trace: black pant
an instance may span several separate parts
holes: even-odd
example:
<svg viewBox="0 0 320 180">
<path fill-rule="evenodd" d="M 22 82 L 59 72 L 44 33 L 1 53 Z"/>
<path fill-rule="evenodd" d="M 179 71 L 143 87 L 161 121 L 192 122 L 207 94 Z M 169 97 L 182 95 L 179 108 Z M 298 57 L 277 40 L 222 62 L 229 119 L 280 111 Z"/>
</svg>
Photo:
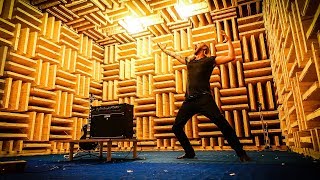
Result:
<svg viewBox="0 0 320 180">
<path fill-rule="evenodd" d="M 217 125 L 228 142 L 231 147 L 235 150 L 238 156 L 242 156 L 245 152 L 234 130 L 227 121 L 221 113 L 218 107 L 214 101 L 211 94 L 203 94 L 199 96 L 191 99 L 187 98 L 183 103 L 176 117 L 175 122 L 172 128 L 173 131 L 186 153 L 187 154 L 192 155 L 194 154 L 194 150 L 191 145 L 183 129 L 188 120 L 194 115 L 198 113 L 203 115 L 210 119 L 214 123 Z"/>
</svg>

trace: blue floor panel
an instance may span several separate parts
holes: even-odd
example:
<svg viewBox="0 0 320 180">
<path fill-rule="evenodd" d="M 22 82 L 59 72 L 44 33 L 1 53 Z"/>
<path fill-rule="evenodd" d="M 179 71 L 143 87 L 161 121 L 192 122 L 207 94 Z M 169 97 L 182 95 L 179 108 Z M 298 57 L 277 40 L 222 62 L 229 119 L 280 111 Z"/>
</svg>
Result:
<svg viewBox="0 0 320 180">
<path fill-rule="evenodd" d="M 0 161 L 11 160 L 27 160 L 27 165 L 24 173 L 10 174 L 2 174 L 0 179 L 65 179 L 124 179 L 153 179 L 166 180 L 170 179 L 175 180 L 186 180 L 217 179 L 221 179 L 266 180 L 287 179 L 291 180 L 296 179 L 300 179 L 304 180 L 311 179 L 320 179 L 320 162 L 295 153 L 278 151 L 272 152 L 263 151 L 259 152 L 248 152 L 248 154 L 254 161 L 246 163 L 240 162 L 233 151 L 198 151 L 195 159 L 187 159 L 179 160 L 175 158 L 183 153 L 182 152 L 140 152 L 136 160 L 131 159 L 132 155 L 127 152 L 112 152 L 112 162 L 107 162 L 104 160 L 99 160 L 94 157 L 83 157 L 70 162 L 62 155 L 35 156 L 31 157 L 3 158 Z"/>
</svg>

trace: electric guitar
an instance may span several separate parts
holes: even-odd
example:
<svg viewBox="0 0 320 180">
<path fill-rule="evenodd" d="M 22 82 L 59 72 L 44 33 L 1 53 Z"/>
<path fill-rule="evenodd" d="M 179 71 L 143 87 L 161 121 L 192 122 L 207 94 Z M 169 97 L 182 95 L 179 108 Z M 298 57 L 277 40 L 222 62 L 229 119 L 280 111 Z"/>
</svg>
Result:
<svg viewBox="0 0 320 180">
<path fill-rule="evenodd" d="M 88 124 L 84 125 L 82 128 L 83 134 L 80 139 L 90 139 L 90 128 L 92 113 L 92 103 L 95 99 L 96 98 L 92 95 L 94 94 L 90 94 L 89 101 L 90 99 L 90 108 L 88 120 Z M 80 150 L 95 150 L 98 145 L 98 143 L 96 142 L 83 142 L 79 143 Z"/>
</svg>

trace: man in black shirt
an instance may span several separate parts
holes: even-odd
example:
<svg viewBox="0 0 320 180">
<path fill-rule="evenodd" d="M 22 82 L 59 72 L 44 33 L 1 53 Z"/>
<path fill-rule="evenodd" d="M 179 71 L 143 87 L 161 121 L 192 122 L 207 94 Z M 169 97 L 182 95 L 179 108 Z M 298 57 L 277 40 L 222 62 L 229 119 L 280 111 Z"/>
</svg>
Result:
<svg viewBox="0 0 320 180">
<path fill-rule="evenodd" d="M 237 155 L 243 163 L 245 161 L 250 161 L 250 157 L 248 157 L 234 130 L 221 113 L 211 94 L 210 84 L 209 80 L 213 69 L 216 65 L 227 63 L 235 60 L 235 55 L 233 46 L 230 37 L 222 31 L 221 32 L 228 44 L 228 50 L 229 48 L 228 56 L 210 56 L 210 51 L 208 46 L 204 43 L 200 43 L 196 45 L 194 55 L 187 57 L 183 57 L 172 51 L 167 50 L 165 45 L 158 44 L 159 48 L 168 55 L 173 57 L 182 63 L 186 64 L 188 73 L 187 77 L 188 79 L 187 89 L 185 95 L 185 99 L 177 115 L 172 129 L 178 140 L 185 151 L 184 155 L 177 157 L 178 159 L 189 158 L 194 158 L 195 154 L 194 150 L 189 141 L 183 129 L 184 126 L 191 117 L 196 114 L 199 113 L 205 116 L 218 126 L 231 147 L 235 150 Z"/>
</svg>

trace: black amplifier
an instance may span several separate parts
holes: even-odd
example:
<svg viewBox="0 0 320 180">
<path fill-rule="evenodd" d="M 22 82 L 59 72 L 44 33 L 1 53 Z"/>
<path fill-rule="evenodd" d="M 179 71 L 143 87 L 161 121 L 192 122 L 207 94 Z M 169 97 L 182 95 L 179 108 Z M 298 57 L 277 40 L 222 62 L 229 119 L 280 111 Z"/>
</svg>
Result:
<svg viewBox="0 0 320 180">
<path fill-rule="evenodd" d="M 90 134 L 91 138 L 133 138 L 133 105 L 128 104 L 124 104 L 111 105 L 103 106 L 98 106 L 92 107 L 91 114 L 91 121 Z"/>
</svg>

